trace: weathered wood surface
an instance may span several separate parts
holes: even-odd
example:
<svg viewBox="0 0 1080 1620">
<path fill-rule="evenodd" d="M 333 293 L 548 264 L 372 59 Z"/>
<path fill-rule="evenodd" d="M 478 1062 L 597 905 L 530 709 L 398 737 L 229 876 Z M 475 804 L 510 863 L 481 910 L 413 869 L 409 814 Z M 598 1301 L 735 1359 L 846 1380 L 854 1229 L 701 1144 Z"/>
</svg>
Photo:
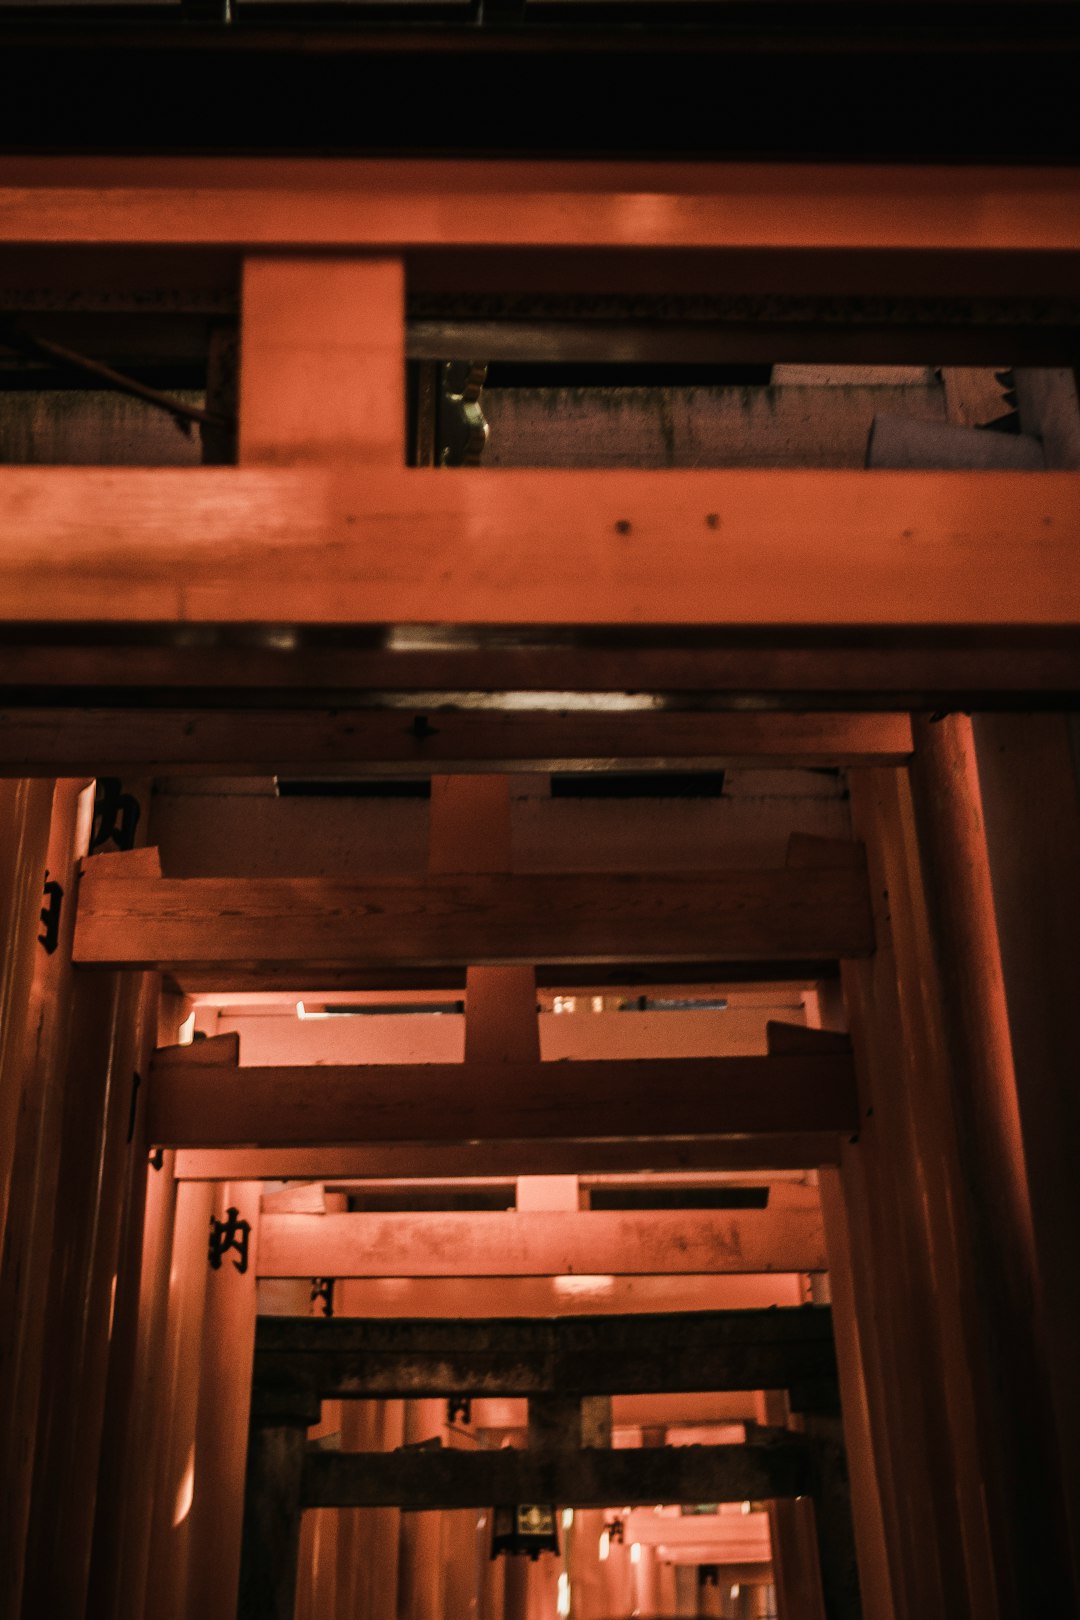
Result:
<svg viewBox="0 0 1080 1620">
<path fill-rule="evenodd" d="M 313 1389 L 320 1398 L 422 1398 L 464 1393 L 497 1396 L 526 1396 L 545 1393 L 640 1394 L 762 1389 L 835 1389 L 836 1366 L 830 1309 L 825 1305 L 793 1308 L 735 1309 L 727 1311 L 565 1318 L 461 1320 L 381 1320 L 365 1318 L 259 1317 L 256 1328 L 256 1385 L 292 1382 Z"/>
<path fill-rule="evenodd" d="M 260 1277 L 387 1277 L 591 1275 L 654 1275 L 696 1273 L 814 1272 L 826 1270 L 823 1228 L 816 1188 L 797 1188 L 800 1197 L 780 1200 L 781 1207 L 735 1211 L 497 1211 L 418 1213 L 272 1214 L 262 1220 L 255 1264 Z"/>
<path fill-rule="evenodd" d="M 500 712 L 487 709 L 246 708 L 238 693 L 236 706 L 226 709 L 35 707 L 0 709 L 0 774 L 124 774 L 136 769 L 161 775 L 265 773 L 303 775 L 322 768 L 339 776 L 387 770 L 420 774 L 477 769 L 572 770 L 690 765 L 722 768 L 743 762 L 765 767 L 903 763 L 911 752 L 910 720 L 906 714 L 685 712 L 648 709 L 632 713 L 544 711 Z"/>
<path fill-rule="evenodd" d="M 300 963 L 307 975 L 339 965 L 345 968 L 607 961 L 806 958 L 820 960 L 867 956 L 874 948 L 865 875 L 856 869 L 837 868 L 664 874 L 444 876 L 365 882 L 318 879 L 170 879 L 128 877 L 88 864 L 81 882 L 73 960 L 85 965 L 258 970 Z"/>
<path fill-rule="evenodd" d="M 455 622 L 478 625 L 698 625 L 716 630 L 749 627 L 1010 629 L 1037 626 L 1075 629 L 1080 616 L 1080 505 L 1077 474 L 1008 472 L 660 471 L 369 470 L 364 476 L 310 466 L 296 469 L 0 469 L 0 601 L 5 622 L 363 624 Z"/>
<path fill-rule="evenodd" d="M 214 1061 L 207 1041 L 155 1053 L 148 1106 L 148 1139 L 156 1144 L 187 1147 L 282 1146 L 409 1141 L 467 1142 L 504 1139 L 668 1137 L 856 1132 L 858 1109 L 851 1052 L 690 1059 L 584 1060 L 563 1063 L 511 1061 L 239 1068 L 237 1036 L 221 1036 L 213 1041 L 232 1061 Z"/>
<path fill-rule="evenodd" d="M 806 1491 L 810 1477 L 806 1444 L 794 1439 L 765 1445 L 665 1447 L 625 1450 L 595 1449 L 564 1453 L 531 1453 L 510 1448 L 470 1452 L 453 1449 L 426 1452 L 356 1453 L 309 1451 L 303 1470 L 304 1507 L 373 1507 L 397 1505 L 413 1509 L 488 1507 L 494 1502 L 556 1502 L 562 1507 L 595 1507 L 691 1501 L 732 1502 L 798 1496 Z"/>
<path fill-rule="evenodd" d="M 894 250 L 931 263 L 947 251 L 1080 253 L 1080 194 L 1073 171 L 1043 168 L 705 163 L 638 163 L 629 185 L 625 168 L 613 163 L 276 159 L 270 172 L 259 158 L 8 158 L 0 171 L 0 241 L 15 244 L 115 244 L 370 248 L 507 246 L 585 248 L 832 250 L 871 246 L 879 258 Z"/>
<path fill-rule="evenodd" d="M 485 391 L 483 407 L 492 432 L 483 461 L 487 467 L 581 468 L 620 467 L 864 467 L 868 439 L 875 417 L 900 415 L 945 424 L 945 390 L 924 371 L 924 386 L 858 384 L 831 387 L 786 385 L 720 387 L 588 387 L 492 388 Z"/>
</svg>

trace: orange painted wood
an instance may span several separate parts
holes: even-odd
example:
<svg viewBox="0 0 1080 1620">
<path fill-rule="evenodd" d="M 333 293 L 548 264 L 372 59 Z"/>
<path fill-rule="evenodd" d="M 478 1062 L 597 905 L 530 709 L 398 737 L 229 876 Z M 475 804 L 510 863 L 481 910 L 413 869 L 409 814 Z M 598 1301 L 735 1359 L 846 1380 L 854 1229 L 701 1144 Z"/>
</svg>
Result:
<svg viewBox="0 0 1080 1620">
<path fill-rule="evenodd" d="M 424 775 L 454 769 L 599 769 L 631 764 L 640 768 L 689 764 L 719 768 L 736 765 L 829 767 L 864 763 L 901 764 L 911 753 L 910 719 L 906 714 L 683 712 L 663 710 L 621 713 L 430 710 L 421 711 L 336 708 L 264 709 L 240 705 L 229 709 L 43 708 L 0 710 L 0 774 L 72 773 L 87 769 L 124 776 L 136 767 L 151 774 L 307 774 L 327 767 L 340 776 L 381 770 Z"/>
<path fill-rule="evenodd" d="M 148 1177 L 145 1207 L 137 1341 L 131 1392 L 132 1418 L 121 1523 L 108 1529 L 110 1560 L 101 1574 L 111 1592 L 114 1572 L 118 1587 L 115 1603 L 116 1620 L 143 1620 L 148 1579 L 151 1532 L 155 1507 L 154 1490 L 160 1475 L 160 1449 L 172 1419 L 166 1402 L 171 1392 L 164 1352 L 169 1302 L 172 1249 L 178 1185 L 173 1173 L 175 1154 L 166 1151 L 160 1167 Z"/>
<path fill-rule="evenodd" d="M 18 1128 L 21 1052 L 28 996 L 43 954 L 36 938 L 41 928 L 38 914 L 43 903 L 42 884 L 46 866 L 54 795 L 53 781 L 14 780 L 0 786 L 0 1081 L 0 1232 L 4 1226 Z"/>
<path fill-rule="evenodd" d="M 153 1606 L 156 1620 L 186 1620 L 190 1613 L 187 1605 L 196 1437 L 201 1363 L 199 1353 L 208 1277 L 207 1243 L 216 1190 L 212 1185 L 183 1183 L 177 1190 L 170 1269 L 167 1317 L 160 1378 L 164 1420 L 157 1437 L 156 1476 L 152 1493 L 153 1515 L 147 1569 L 147 1607 Z"/>
<path fill-rule="evenodd" d="M 151 1075 L 149 1139 L 156 1144 L 179 1147 L 343 1145 L 350 1142 L 513 1140 L 622 1137 L 638 1138 L 834 1132 L 854 1134 L 859 1123 L 851 1053 L 688 1059 L 587 1060 L 558 1063 L 468 1060 L 464 1063 L 239 1068 L 203 1060 L 201 1043 L 157 1053 Z M 236 1037 L 219 1037 L 236 1053 Z"/>
<path fill-rule="evenodd" d="M 1066 472 L 618 471 L 373 470 L 363 476 L 318 468 L 132 470 L 0 468 L 0 599 L 3 621 L 177 622 L 571 624 L 860 627 L 929 626 L 992 630 L 1020 626 L 1075 628 L 1080 618 L 1080 475 Z"/>
<path fill-rule="evenodd" d="M 819 1187 L 829 1261 L 829 1292 L 840 1382 L 845 1451 L 851 1490 L 851 1506 L 859 1568 L 859 1582 L 865 1612 L 879 1620 L 894 1620 L 895 1608 L 881 1498 L 876 1471 L 864 1358 L 859 1326 L 848 1219 L 839 1171 L 834 1168 L 820 1172 Z"/>
<path fill-rule="evenodd" d="M 1080 794 L 1075 717 L 1059 714 L 976 715 L 972 724 L 1016 1085 L 1016 1109 L 1029 1183 L 1047 1378 L 1045 1387 L 1055 1415 L 1047 1423 L 1056 1439 L 1071 1551 L 1073 1601 L 1080 1601 L 1080 1463 L 1075 1450 L 1080 1434 L 1080 1400 L 1075 1373 L 1080 1344 L 1080 1304 L 1071 1288 L 1060 1286 L 1074 1264 L 1069 1238 L 1080 1209 L 1074 1159 L 1069 1149 L 1080 1125 L 1075 1079 L 1078 1049 L 1073 990 L 1080 961 L 1075 923 L 1080 897 Z M 1015 1161 L 1017 1142 L 1012 1140 L 1010 1157 Z M 1015 1181 L 1009 1199 L 1016 1203 Z"/>
<path fill-rule="evenodd" d="M 1013 989 L 1040 997 L 1064 950 L 1059 991 L 1073 978 L 1067 955 L 1076 953 L 1070 922 L 1039 972 L 1034 969 L 1034 953 L 1043 940 L 1051 903 L 1058 905 L 1061 922 L 1073 916 L 1079 870 L 1059 811 L 1076 793 L 1065 717 L 1021 716 L 1012 726 L 1021 755 L 994 745 L 977 751 L 971 719 L 955 714 L 935 723 L 917 721 L 918 748 L 911 777 L 958 1082 L 954 1086 L 964 1170 L 976 1240 L 973 1268 L 993 1386 L 1015 1391 L 993 1426 L 998 1478 L 987 1478 L 987 1490 L 1003 1493 L 1001 1511 L 1017 1541 L 1016 1561 L 1035 1607 L 1068 1606 L 1064 1522 L 1049 1506 L 1061 1493 L 1061 1465 L 1070 1452 L 1052 1402 L 1043 1301 L 1054 1309 L 1056 1289 L 1044 1284 L 1060 1267 L 1039 1262 L 1032 1214 L 1037 1198 L 1046 1196 L 1057 1228 L 1072 1179 L 1063 1150 L 1056 1175 L 1036 1171 L 1024 1131 L 1012 1026 L 1003 970 L 1006 950 L 1013 954 Z M 1019 872 L 1011 914 L 999 931 L 980 771 L 985 765 L 1020 813 L 994 851 L 1006 871 Z M 1058 1015 L 1056 995 L 1046 994 L 1034 1023 L 1052 1063 L 1059 1063 L 1062 1100 L 1073 1095 L 1062 1039 L 1071 1029 L 1072 1015 Z M 1039 1477 L 1046 1515 L 1033 1516 L 1025 1481 Z M 1056 771 L 1034 740 L 1056 732 L 1060 751 Z M 1072 1135 L 1066 1112 L 1049 1132 L 1055 1154 Z M 1053 1092 L 1042 1073 L 1036 1091 L 1041 1109 Z M 1042 898 L 1030 872 L 1043 860 Z M 1017 942 L 1030 917 L 1034 925 L 1024 946 Z M 1049 1033 L 1055 1016 L 1062 1016 L 1057 1038 Z"/>
<path fill-rule="evenodd" d="M 6 158 L 0 170 L 0 241 L 13 243 L 359 247 L 512 245 L 586 248 L 845 249 L 864 247 L 929 255 L 944 251 L 1080 251 L 1080 191 L 1074 172 L 1061 169 L 844 165 L 540 163 L 202 158 L 81 158 Z"/>
<path fill-rule="evenodd" d="M 382 1318 L 486 1318 L 499 1313 L 515 1317 L 619 1314 L 634 1312 L 663 1312 L 799 1306 L 805 1295 L 798 1273 L 773 1272 L 639 1276 L 613 1275 L 463 1278 L 375 1278 L 347 1280 L 341 1313 Z M 673 1397 L 667 1421 L 688 1422 L 710 1414 L 710 1396 L 693 1398 L 707 1405 L 691 1410 L 687 1397 Z M 651 1421 L 648 1409 L 629 1406 L 619 1421 L 628 1425 Z M 628 1400 L 655 1401 L 656 1397 L 633 1397 Z M 526 1426 L 523 1405 L 520 1426 Z M 666 1420 L 653 1414 L 656 1423 Z"/>
<path fill-rule="evenodd" d="M 418 1277 L 539 1276 L 570 1274 L 667 1275 L 694 1272 L 818 1271 L 825 1269 L 823 1230 L 815 1191 L 801 1188 L 800 1207 L 731 1212 L 495 1212 L 381 1215 L 266 1215 L 261 1225 L 257 1265 L 260 1276 Z"/>
<path fill-rule="evenodd" d="M 219 1270 L 208 1269 L 199 1353 L 200 1379 L 195 1440 L 195 1463 L 188 1584 L 189 1612 L 201 1620 L 235 1620 L 239 1585 L 241 1536 L 257 1304 L 254 1266 L 238 1273 L 231 1254 Z M 230 1181 L 217 1187 L 214 1216 L 225 1220 L 228 1208 L 235 1207 L 251 1227 L 249 1243 L 252 1256 L 258 1243 L 260 1184 Z"/>
<path fill-rule="evenodd" d="M 953 1052 L 906 772 L 872 770 L 851 775 L 853 822 L 866 846 L 878 923 L 878 948 L 872 960 L 842 969 L 865 1117 L 859 1143 L 843 1148 L 842 1175 L 875 1456 L 897 1611 L 948 1620 L 1010 1614 L 1009 1575 L 1015 1532 L 996 1509 L 996 1418 L 973 1262 L 972 1216 L 957 1150 Z"/>
<path fill-rule="evenodd" d="M 49 1343 L 50 1257 L 58 1218 L 66 1084 L 66 1050 L 72 1011 L 71 906 L 62 906 L 56 951 L 47 955 L 39 942 L 45 868 L 70 898 L 76 884 L 78 859 L 89 835 L 91 796 L 75 781 L 12 784 L 3 799 L 5 840 L 0 858 L 4 898 L 4 931 L 0 941 L 0 1071 L 7 1198 L 0 1206 L 3 1240 L 0 1255 L 0 1613 L 19 1614 L 24 1579 L 45 1351 Z"/>
<path fill-rule="evenodd" d="M 404 464 L 405 398 L 404 269 L 399 259 L 308 258 L 277 255 L 248 257 L 244 262 L 241 299 L 241 346 L 239 458 L 243 465 L 279 466 L 323 462 L 391 466 Z"/>
<path fill-rule="evenodd" d="M 118 1286 L 135 1284 L 130 1274 L 118 1278 L 122 1224 L 128 1177 L 142 1178 L 143 1166 L 134 1164 L 135 1143 L 128 1140 L 135 1072 L 145 1073 L 157 1022 L 157 983 L 143 975 L 115 975 L 96 984 L 77 974 L 69 1014 L 64 1117 L 56 1214 L 49 1263 L 48 1327 L 43 1358 L 41 1405 L 34 1476 L 44 1483 L 31 1504 L 24 1604 L 27 1613 L 78 1612 L 86 1600 L 110 1360 L 114 1345 Z M 51 1555 L 59 1539 L 66 1549 L 62 1561 Z"/>
<path fill-rule="evenodd" d="M 865 876 L 848 868 L 711 873 L 444 877 L 363 882 L 322 879 L 159 879 L 97 873 L 91 861 L 81 883 L 73 959 L 83 965 L 244 968 L 302 964 L 307 972 L 339 962 L 347 967 L 601 961 L 767 959 L 789 955 L 823 960 L 865 956 L 873 947 Z"/>
</svg>

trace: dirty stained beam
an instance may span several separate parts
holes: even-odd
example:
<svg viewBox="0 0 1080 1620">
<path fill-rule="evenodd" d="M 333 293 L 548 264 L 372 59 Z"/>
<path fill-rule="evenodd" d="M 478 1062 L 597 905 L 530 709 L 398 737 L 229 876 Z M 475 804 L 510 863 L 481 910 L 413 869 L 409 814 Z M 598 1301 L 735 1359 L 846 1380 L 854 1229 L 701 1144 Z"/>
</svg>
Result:
<svg viewBox="0 0 1080 1620">
<path fill-rule="evenodd" d="M 476 1452 L 452 1449 L 424 1452 L 357 1453 L 309 1451 L 304 1464 L 303 1503 L 306 1508 L 398 1506 L 415 1509 L 490 1507 L 493 1502 L 545 1501 L 578 1508 L 694 1501 L 733 1502 L 804 1495 L 812 1479 L 806 1442 L 793 1439 L 774 1443 L 535 1453 L 508 1448 Z"/>
<path fill-rule="evenodd" d="M 369 881 L 321 879 L 172 879 L 123 875 L 125 857 L 97 857 L 104 869 L 89 861 L 81 882 L 74 949 L 75 963 L 85 966 L 240 969 L 250 972 L 300 965 L 309 984 L 334 967 L 474 965 L 508 963 L 779 958 L 787 955 L 819 960 L 864 957 L 874 949 L 865 872 L 841 866 L 718 873 L 448 876 Z"/>
<path fill-rule="evenodd" d="M 697 626 L 711 629 L 901 630 L 908 642 L 919 634 L 1075 630 L 1080 618 L 1080 475 L 1066 472 L 632 471 L 373 470 L 361 475 L 320 468 L 130 469 L 0 468 L 0 613 L 5 623 L 174 623 L 384 626 L 388 624 Z"/>
<path fill-rule="evenodd" d="M 343 1065 L 238 1066 L 238 1037 L 225 1036 L 155 1053 L 148 1096 L 148 1140 L 159 1146 L 205 1148 L 250 1145 L 280 1148 L 357 1143 L 633 1138 L 855 1133 L 860 1124 L 851 1051 L 711 1058 Z"/>
<path fill-rule="evenodd" d="M 821 1214 L 814 1189 L 801 1189 L 802 1201 L 789 1200 L 776 1209 L 729 1211 L 496 1211 L 419 1213 L 275 1214 L 263 1216 L 255 1265 L 261 1277 L 440 1277 L 591 1275 L 672 1275 L 703 1272 L 726 1273 L 811 1272 L 827 1270 Z"/>
<path fill-rule="evenodd" d="M 911 755 L 911 722 L 906 714 L 697 712 L 645 707 L 632 712 L 604 712 L 601 702 L 592 711 L 458 709 L 438 703 L 423 708 L 251 707 L 239 695 L 230 707 L 10 707 L 0 710 L 0 774 L 125 774 L 137 769 L 157 775 L 266 773 L 297 776 L 325 770 L 336 776 L 389 772 L 422 776 L 447 771 L 526 769 L 531 771 L 666 768 L 677 766 L 842 767 L 858 764 L 898 765 Z"/>
<path fill-rule="evenodd" d="M 463 1393 L 513 1397 L 548 1393 L 624 1395 L 767 1389 L 835 1390 L 836 1364 L 830 1307 L 808 1306 L 603 1316 L 476 1319 L 402 1319 L 260 1316 L 256 1328 L 255 1382 L 271 1389 L 292 1383 L 312 1389 L 319 1398 L 432 1397 Z"/>
</svg>

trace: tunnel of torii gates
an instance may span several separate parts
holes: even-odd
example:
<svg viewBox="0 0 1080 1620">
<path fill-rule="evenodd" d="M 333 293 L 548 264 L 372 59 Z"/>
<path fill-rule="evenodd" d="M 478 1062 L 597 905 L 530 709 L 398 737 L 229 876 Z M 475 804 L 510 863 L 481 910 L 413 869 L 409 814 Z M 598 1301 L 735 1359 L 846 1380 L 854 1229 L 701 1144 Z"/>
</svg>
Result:
<svg viewBox="0 0 1080 1620">
<path fill-rule="evenodd" d="M 996 1620 L 1074 1614 L 1080 1528 L 1080 1301 L 1076 1257 L 1080 825 L 1069 713 L 1080 684 L 1080 428 L 1073 375 L 1027 339 L 1042 307 L 1076 292 L 1080 195 L 1071 170 L 409 162 L 35 158 L 0 165 L 0 286 L 53 288 L 56 308 L 142 308 L 166 284 L 177 308 L 221 314 L 200 421 L 203 465 L 159 465 L 152 451 L 73 455 L 60 411 L 39 421 L 33 451 L 1 465 L 0 984 L 0 1611 L 59 1620 L 607 1620 L 711 1614 L 810 1620 Z M 446 381 L 435 361 L 515 351 L 521 322 L 437 330 L 412 314 L 418 292 L 457 291 L 467 287 L 565 294 L 694 294 L 907 295 L 885 336 L 893 371 L 946 363 L 909 392 L 922 451 L 805 466 L 532 464 L 446 466 L 405 378 Z M 561 778 L 654 772 L 656 789 L 614 800 L 556 792 Z M 1020 433 L 985 431 L 1000 362 L 1011 362 Z M 815 395 L 823 435 L 854 391 L 898 383 L 855 374 Z M 748 316 L 728 340 L 775 361 L 784 340 Z M 349 797 L 343 786 L 418 782 L 414 797 Z M 678 775 L 713 773 L 714 797 L 670 796 Z M 544 337 L 554 360 L 583 340 L 569 319 Z M 477 429 L 466 384 L 436 402 Z M 935 299 L 934 354 L 918 300 Z M 712 341 L 675 322 L 672 343 Z"/>
</svg>

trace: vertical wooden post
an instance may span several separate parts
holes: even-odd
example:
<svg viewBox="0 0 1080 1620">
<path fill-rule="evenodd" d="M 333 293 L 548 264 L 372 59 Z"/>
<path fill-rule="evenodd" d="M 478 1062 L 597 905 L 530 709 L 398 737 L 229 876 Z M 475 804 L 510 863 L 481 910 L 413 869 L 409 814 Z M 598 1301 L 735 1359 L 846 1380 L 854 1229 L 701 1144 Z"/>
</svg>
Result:
<svg viewBox="0 0 1080 1620">
<path fill-rule="evenodd" d="M 298 1385 L 278 1388 L 257 1385 L 252 1394 L 246 1476 L 237 1620 L 294 1620 L 302 1506 L 302 1482 L 308 1427 L 319 1419 L 319 1403 L 311 1391 Z"/>
<path fill-rule="evenodd" d="M 146 1070 L 156 1017 L 156 980 L 140 974 L 76 974 L 70 1006 L 59 1180 L 65 1195 L 57 1203 L 49 1255 L 48 1321 L 41 1375 L 41 1402 L 35 1453 L 35 1482 L 28 1529 L 24 1611 L 81 1615 L 86 1603 L 123 1211 L 132 1167 L 129 1130 L 137 1099 L 137 1075 Z M 139 851 L 102 860 L 151 861 L 151 852 Z M 64 1561 L 53 1556 L 58 1538 L 66 1547 Z"/>
<path fill-rule="evenodd" d="M 23 1592 L 48 1311 L 51 1256 L 60 1190 L 66 1085 L 65 1075 L 72 990 L 71 948 L 77 863 L 89 837 L 92 790 L 75 781 L 0 785 L 7 843 L 2 852 L 7 933 L 0 941 L 3 958 L 0 979 L 0 1105 L 4 1110 L 6 1200 L 0 1278 L 0 1613 L 19 1615 Z M 40 911 L 54 912 L 58 926 L 54 938 L 46 933 Z M 43 883 L 47 872 L 56 887 L 43 908 Z"/>
<path fill-rule="evenodd" d="M 975 717 L 972 730 L 1016 1090 L 1012 1128 L 1020 1133 L 1028 1187 L 1037 1307 L 1052 1414 L 1040 1438 L 1048 1446 L 1055 1435 L 1070 1550 L 1072 1594 L 1053 1601 L 1080 1605 L 1080 1387 L 1076 1376 L 1080 1347 L 1080 1297 L 1071 1282 L 1076 1266 L 1074 1233 L 1080 1220 L 1080 1193 L 1071 1146 L 1080 1133 L 1080 1101 L 1076 1081 L 1080 1056 L 1080 1038 L 1073 999 L 1080 968 L 1076 918 L 1080 912 L 1080 738 L 1075 717 L 1058 714 L 988 714 Z M 1026 1592 L 1038 1591 L 1047 1574 L 1034 1575 L 1029 1566 L 1025 1574 Z M 1050 1518 L 1055 1510 L 1047 1494 L 1040 1506 Z"/>
<path fill-rule="evenodd" d="M 95 1599 L 94 1618 L 115 1612 L 119 1620 L 143 1620 L 148 1577 L 155 1490 L 161 1477 L 159 1461 L 169 1426 L 165 1353 L 177 1191 L 174 1169 L 175 1153 L 169 1150 L 150 1174 L 147 1182 L 139 1295 L 139 1311 L 131 1392 L 135 1416 L 129 1435 L 125 1473 L 128 1488 L 123 1497 L 120 1522 L 115 1530 L 115 1568 L 118 1585 L 113 1589 L 108 1566 L 102 1576 L 106 1595 L 115 1591 L 115 1598 Z"/>
<path fill-rule="evenodd" d="M 239 448 L 240 461 L 248 465 L 342 464 L 405 465 L 404 271 L 402 261 L 391 258 L 268 256 L 248 256 L 243 270 Z"/>
<path fill-rule="evenodd" d="M 896 770 L 851 772 L 854 829 L 866 844 L 878 942 L 873 960 L 844 967 L 844 983 L 862 1090 L 863 1126 L 859 1142 L 844 1149 L 842 1177 L 852 1255 L 859 1329 L 867 1384 L 897 1610 L 901 1616 L 984 1617 L 1009 1613 L 1008 1530 L 993 1534 L 986 1490 L 993 1411 L 972 1274 L 972 1244 L 957 1146 L 945 1021 L 906 774 Z"/>
<path fill-rule="evenodd" d="M 256 1270 L 261 1182 L 229 1182 L 216 1186 L 214 1219 L 224 1223 L 232 1209 L 249 1225 L 246 1266 L 230 1251 L 217 1269 L 208 1268 L 201 1334 L 200 1383 L 195 1442 L 195 1464 L 190 1534 L 193 1551 L 189 1581 L 189 1611 L 203 1620 L 233 1620 L 236 1610 L 253 1361 L 256 1308 Z"/>
<path fill-rule="evenodd" d="M 850 1236 L 839 1172 L 833 1168 L 819 1171 L 819 1186 L 826 1236 L 833 1326 L 839 1370 L 850 1501 L 858 1559 L 858 1569 L 865 1613 L 877 1620 L 891 1620 L 894 1613 L 893 1592 L 878 1477 L 876 1471 L 863 1350 L 854 1295 Z"/>
<path fill-rule="evenodd" d="M 44 898 L 42 888 L 48 863 L 51 825 L 55 813 L 53 781 L 49 780 L 0 780 L 0 1083 L 0 1234 L 3 1234 L 19 1123 L 24 1035 L 35 973 L 41 970 L 40 913 Z M 70 848 L 64 855 L 65 868 L 71 864 Z"/>
<path fill-rule="evenodd" d="M 398 1620 L 441 1620 L 442 1588 L 441 1552 L 442 1540 L 441 1512 L 436 1511 L 403 1511 L 400 1516 L 400 1546 L 398 1608 Z M 436 1399 L 419 1399 L 405 1401 L 404 1443 L 414 1445 L 436 1437 L 443 1438 L 445 1403 Z"/>
<path fill-rule="evenodd" d="M 189 1546 L 194 1485 L 196 1427 L 199 1399 L 200 1343 L 208 1273 L 207 1253 L 209 1225 L 214 1205 L 214 1187 L 211 1183 L 180 1182 L 176 1192 L 165 1336 L 160 1384 L 167 1418 L 158 1436 L 160 1449 L 153 1495 L 153 1517 L 147 1563 L 147 1592 L 153 1591 L 161 1620 L 186 1620 Z"/>
</svg>

